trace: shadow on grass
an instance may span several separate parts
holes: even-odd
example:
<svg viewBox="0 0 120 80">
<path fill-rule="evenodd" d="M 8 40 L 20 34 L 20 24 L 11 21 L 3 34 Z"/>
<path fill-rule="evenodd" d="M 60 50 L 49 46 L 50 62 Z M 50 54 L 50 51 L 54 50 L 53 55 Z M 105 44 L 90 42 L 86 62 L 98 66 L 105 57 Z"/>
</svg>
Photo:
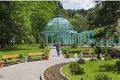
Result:
<svg viewBox="0 0 120 80">
<path fill-rule="evenodd" d="M 101 65 L 99 71 L 102 72 L 111 72 L 115 73 L 120 74 L 120 72 L 115 65 L 109 64 L 103 64 L 105 65 Z"/>
</svg>

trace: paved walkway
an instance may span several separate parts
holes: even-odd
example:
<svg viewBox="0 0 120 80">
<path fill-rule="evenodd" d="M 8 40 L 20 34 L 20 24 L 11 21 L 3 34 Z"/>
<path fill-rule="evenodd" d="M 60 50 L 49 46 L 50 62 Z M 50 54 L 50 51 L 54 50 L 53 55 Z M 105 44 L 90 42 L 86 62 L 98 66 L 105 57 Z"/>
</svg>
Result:
<svg viewBox="0 0 120 80">
<path fill-rule="evenodd" d="M 44 70 L 53 65 L 65 62 L 74 61 L 78 60 L 74 58 L 65 59 L 61 53 L 60 56 L 57 56 L 57 53 L 55 49 L 53 48 L 52 50 L 51 48 L 49 60 L 45 60 L 30 62 L 18 64 L 9 66 L 8 67 L 0 68 L 0 80 L 40 80 L 40 76 L 44 71 Z"/>
</svg>

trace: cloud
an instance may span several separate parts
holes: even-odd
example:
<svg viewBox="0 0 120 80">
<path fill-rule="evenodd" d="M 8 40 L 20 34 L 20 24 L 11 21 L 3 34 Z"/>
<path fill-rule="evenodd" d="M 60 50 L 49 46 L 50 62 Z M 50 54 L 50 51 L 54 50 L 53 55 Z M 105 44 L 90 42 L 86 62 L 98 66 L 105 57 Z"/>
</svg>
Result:
<svg viewBox="0 0 120 80">
<path fill-rule="evenodd" d="M 63 5 L 64 9 L 82 9 L 82 8 L 87 10 L 87 9 L 91 8 L 95 6 L 94 0 L 61 0 L 61 1 Z"/>
</svg>

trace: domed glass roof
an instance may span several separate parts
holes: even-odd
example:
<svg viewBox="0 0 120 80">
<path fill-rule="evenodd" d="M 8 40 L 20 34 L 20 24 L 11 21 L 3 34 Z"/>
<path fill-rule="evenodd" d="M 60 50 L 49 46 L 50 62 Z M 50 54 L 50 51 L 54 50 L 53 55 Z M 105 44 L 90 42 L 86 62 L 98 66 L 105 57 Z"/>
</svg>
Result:
<svg viewBox="0 0 120 80">
<path fill-rule="evenodd" d="M 73 28 L 70 22 L 64 18 L 60 17 L 55 17 L 57 18 L 54 18 L 48 22 L 48 23 L 45 28 L 45 31 L 54 31 L 67 30 L 73 30 Z"/>
</svg>

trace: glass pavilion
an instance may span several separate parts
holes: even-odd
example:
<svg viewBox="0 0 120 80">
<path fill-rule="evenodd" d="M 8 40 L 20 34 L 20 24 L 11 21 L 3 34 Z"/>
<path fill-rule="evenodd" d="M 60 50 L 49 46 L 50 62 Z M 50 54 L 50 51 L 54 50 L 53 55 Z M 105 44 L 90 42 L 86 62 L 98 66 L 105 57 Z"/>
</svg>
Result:
<svg viewBox="0 0 120 80">
<path fill-rule="evenodd" d="M 60 17 L 55 17 L 57 18 L 54 18 L 48 22 L 47 26 L 45 28 L 44 34 L 46 42 L 46 44 L 51 43 L 56 43 L 56 42 L 60 44 L 73 44 L 75 41 L 77 32 L 74 30 L 73 31 L 73 27 L 69 21 L 64 18 Z"/>
<path fill-rule="evenodd" d="M 95 40 L 93 36 L 95 35 L 95 30 L 91 30 L 80 32 L 82 33 L 77 33 L 77 31 L 73 30 L 73 26 L 72 25 L 69 21 L 64 18 L 60 16 L 56 17 L 49 21 L 45 28 L 44 33 L 43 31 L 44 35 L 44 36 L 46 44 L 50 44 L 57 43 L 64 45 L 75 44 L 81 45 L 85 44 L 88 45 L 95 42 Z M 113 43 L 114 45 L 114 36 L 110 39 L 109 39 L 105 42 L 104 43 L 104 39 L 100 39 L 102 40 L 99 42 L 101 45 L 106 45 L 107 47 L 112 45 Z M 118 46 L 120 46 L 120 41 L 119 39 Z"/>
</svg>

